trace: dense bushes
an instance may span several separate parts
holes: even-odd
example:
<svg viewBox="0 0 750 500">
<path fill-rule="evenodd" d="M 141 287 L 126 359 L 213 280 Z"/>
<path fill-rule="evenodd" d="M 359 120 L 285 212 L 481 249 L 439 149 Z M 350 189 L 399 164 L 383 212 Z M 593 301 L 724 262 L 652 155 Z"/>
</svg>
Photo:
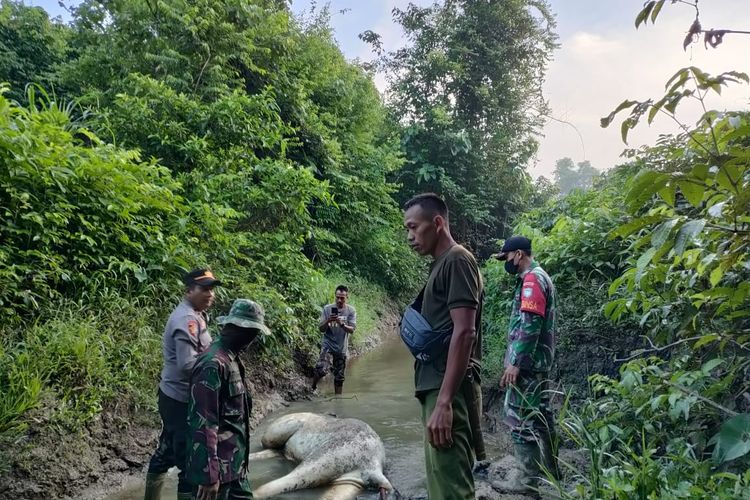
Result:
<svg viewBox="0 0 750 500">
<path fill-rule="evenodd" d="M 264 305 L 273 335 L 266 339 L 262 354 L 284 370 L 296 352 L 315 348 L 319 307 L 333 296 L 333 276 L 353 284 L 364 333 L 374 327 L 386 297 L 410 293 L 423 266 L 399 232 L 401 211 L 389 194 L 395 190 L 385 176 L 400 165 L 397 136 L 368 72 L 346 61 L 333 40 L 325 15 L 300 24 L 280 2 L 259 0 L 203 1 L 195 5 L 180 2 L 80 2 L 69 26 L 50 22 L 42 10 L 4 0 L 0 9 L 0 58 L 23 70 L 1 74 L 10 84 L 0 102 L 0 308 L 7 319 L 0 328 L 0 434 L 20 432 L 37 407 L 48 420 L 76 430 L 114 400 L 150 403 L 160 364 L 159 341 L 164 320 L 180 295 L 179 273 L 195 266 L 211 266 L 224 282 L 215 311 L 225 312 L 234 297 L 251 297 Z M 29 56 L 37 45 L 49 46 L 42 65 L 32 67 Z M 23 93 L 32 76 L 43 84 Z"/>
<path fill-rule="evenodd" d="M 587 465 L 564 464 L 577 486 L 552 481 L 562 498 L 746 498 L 749 490 L 750 412 L 750 348 L 747 313 L 750 297 L 748 282 L 748 188 L 750 165 L 747 149 L 749 129 L 746 113 L 708 111 L 697 127 L 677 136 L 663 137 L 656 146 L 630 152 L 632 162 L 605 175 L 589 192 L 575 192 L 517 220 L 516 232 L 532 237 L 538 260 L 553 276 L 561 299 L 558 362 L 563 388 L 577 397 L 567 401 L 560 416 L 562 439 L 585 452 Z M 501 366 L 512 282 L 498 262 L 485 265 L 488 284 L 487 331 L 489 381 L 496 380 Z M 690 67 L 674 76 L 683 86 L 691 73 L 695 84 L 703 90 L 747 77 L 733 72 L 714 78 Z M 587 385 L 571 391 L 569 376 L 574 364 L 592 363 L 596 372 Z M 649 104 L 633 112 L 636 119 L 647 112 Z"/>
<path fill-rule="evenodd" d="M 607 290 L 611 282 L 624 270 L 627 257 L 627 243 L 609 238 L 610 232 L 626 219 L 623 195 L 624 184 L 633 171 L 632 167 L 624 166 L 612 170 L 597 181 L 593 189 L 584 191 L 576 190 L 561 198 L 551 199 L 543 206 L 532 210 L 517 219 L 514 233 L 523 235 L 532 239 L 534 258 L 551 276 L 558 292 L 558 369 L 566 385 L 576 384 L 582 396 L 586 391 L 584 381 L 588 374 L 601 372 L 606 366 L 613 349 L 623 349 L 636 334 L 625 324 L 617 326 L 602 315 L 603 307 L 608 301 Z M 484 266 L 487 293 L 484 321 L 487 354 L 485 360 L 489 378 L 498 378 L 502 370 L 503 355 L 506 345 L 508 318 L 515 278 L 504 271 L 502 262 L 490 260 Z M 589 365 L 576 367 L 577 362 Z"/>
<path fill-rule="evenodd" d="M 164 272 L 166 262 L 171 261 L 180 236 L 175 223 L 185 214 L 178 192 L 179 186 L 166 169 L 152 162 L 141 162 L 139 152 L 120 149 L 103 143 L 92 133 L 71 118 L 72 106 L 66 110 L 61 103 L 35 99 L 31 108 L 21 108 L 0 94 L 0 202 L 3 212 L 0 222 L 0 277 L 4 285 L 0 291 L 0 310 L 14 324 L 18 314 L 42 308 L 52 300 L 67 296 L 79 296 L 100 280 L 119 280 L 125 287 L 128 281 L 145 281 L 149 272 Z"/>
</svg>

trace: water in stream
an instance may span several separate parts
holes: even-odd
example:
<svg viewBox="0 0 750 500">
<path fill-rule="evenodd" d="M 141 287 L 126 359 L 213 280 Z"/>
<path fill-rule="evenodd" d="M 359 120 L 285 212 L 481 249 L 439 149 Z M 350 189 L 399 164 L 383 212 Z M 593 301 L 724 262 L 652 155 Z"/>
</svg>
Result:
<svg viewBox="0 0 750 500">
<path fill-rule="evenodd" d="M 378 348 L 348 363 L 343 398 L 333 398 L 332 380 L 330 376 L 320 385 L 318 397 L 311 401 L 294 402 L 269 415 L 254 433 L 251 442 L 251 452 L 261 450 L 259 440 L 267 423 L 284 414 L 300 412 L 331 413 L 341 417 L 361 419 L 369 424 L 378 434 L 384 442 L 387 461 L 385 472 L 392 484 L 406 497 L 423 492 L 424 475 L 423 436 L 418 400 L 413 395 L 413 359 L 396 334 L 388 336 Z M 294 464 L 282 459 L 251 462 L 250 477 L 252 484 L 256 486 L 286 474 L 294 468 Z M 145 491 L 141 483 L 107 497 L 107 500 L 141 500 Z M 318 499 L 323 490 L 304 490 L 277 497 L 285 499 Z M 170 482 L 165 488 L 165 498 L 174 498 L 176 487 L 176 473 L 170 475 Z M 490 457 L 504 444 L 490 440 L 487 444 Z"/>
</svg>

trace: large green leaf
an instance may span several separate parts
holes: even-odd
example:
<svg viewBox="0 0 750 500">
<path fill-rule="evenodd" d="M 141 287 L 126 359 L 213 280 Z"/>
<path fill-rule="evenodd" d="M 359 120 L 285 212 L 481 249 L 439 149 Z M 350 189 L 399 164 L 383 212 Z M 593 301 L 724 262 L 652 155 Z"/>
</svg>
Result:
<svg viewBox="0 0 750 500">
<path fill-rule="evenodd" d="M 695 181 L 681 180 L 683 181 L 678 181 L 678 185 L 681 191 L 690 204 L 696 207 L 699 207 L 703 199 L 705 190 L 705 186 Z"/>
<path fill-rule="evenodd" d="M 685 223 L 680 229 L 676 237 L 674 250 L 676 255 L 681 256 L 686 247 L 704 228 L 706 222 L 703 218 L 697 220 L 692 220 Z"/>
<path fill-rule="evenodd" d="M 659 195 L 669 206 L 673 207 L 675 203 L 675 197 L 676 193 L 675 192 L 676 186 L 673 184 L 669 184 L 664 187 L 658 191 Z"/>
<path fill-rule="evenodd" d="M 660 221 L 663 219 L 663 215 L 649 215 L 637 218 L 625 224 L 619 226 L 611 232 L 609 238 L 613 239 L 617 237 L 626 237 L 636 232 L 645 227 Z"/>
<path fill-rule="evenodd" d="M 717 174 L 716 179 L 719 186 L 726 190 L 734 193 L 738 193 L 742 176 L 745 170 L 742 166 L 726 163 L 728 164 L 723 165 Z"/>
<path fill-rule="evenodd" d="M 636 210 L 641 208 L 652 196 L 666 185 L 670 177 L 668 174 L 651 170 L 643 170 L 637 174 L 631 182 L 629 190 L 626 197 L 626 202 L 631 210 Z"/>
<path fill-rule="evenodd" d="M 652 238 L 651 242 L 653 247 L 658 249 L 665 243 L 675 225 L 679 222 L 679 219 L 668 219 L 663 222 L 657 226 L 654 230 L 652 234 Z"/>
<path fill-rule="evenodd" d="M 750 452 L 750 414 L 740 414 L 731 418 L 724 423 L 716 436 L 711 440 L 716 443 L 712 457 L 715 462 L 719 464 L 733 460 L 742 456 Z"/>
<path fill-rule="evenodd" d="M 651 247 L 638 258 L 637 263 L 637 269 L 640 271 L 644 270 L 650 262 L 656 253 L 657 248 Z"/>
</svg>

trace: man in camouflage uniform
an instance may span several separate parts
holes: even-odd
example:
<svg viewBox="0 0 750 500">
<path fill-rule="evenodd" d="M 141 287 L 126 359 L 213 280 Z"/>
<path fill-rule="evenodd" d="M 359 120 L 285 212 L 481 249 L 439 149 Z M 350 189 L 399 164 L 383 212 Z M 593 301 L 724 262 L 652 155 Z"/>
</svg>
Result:
<svg viewBox="0 0 750 500">
<path fill-rule="evenodd" d="M 214 298 L 214 287 L 222 285 L 208 269 L 195 269 L 183 277 L 186 289 L 183 299 L 170 315 L 163 335 L 162 346 L 164 361 L 158 393 L 158 406 L 163 425 L 157 449 L 149 462 L 145 492 L 145 500 L 159 500 L 167 472 L 173 465 L 180 469 L 178 480 L 178 500 L 191 499 L 192 487 L 185 479 L 185 469 L 189 378 L 197 356 L 209 347 L 211 340 L 207 327 L 208 322 L 207 309 L 212 305 Z"/>
<path fill-rule="evenodd" d="M 319 322 L 319 330 L 324 333 L 319 359 L 315 367 L 315 372 L 311 389 L 315 390 L 320 379 L 328 373 L 330 365 L 329 356 L 333 359 L 334 389 L 336 395 L 341 395 L 345 378 L 346 361 L 348 353 L 349 336 L 356 330 L 356 311 L 354 307 L 347 304 L 348 296 L 348 288 L 344 285 L 339 285 L 335 291 L 335 303 L 326 305 L 322 310 Z"/>
<path fill-rule="evenodd" d="M 550 408 L 548 378 L 555 350 L 556 302 L 555 289 L 549 275 L 532 259 L 531 240 L 521 236 L 514 236 L 505 241 L 500 253 L 495 257 L 505 261 L 506 272 L 518 275 L 509 325 L 508 345 L 504 361 L 505 371 L 500 382 L 501 387 L 507 387 L 504 408 L 504 421 L 510 428 L 516 457 L 522 467 L 522 474 L 510 481 L 497 482 L 493 486 L 499 491 L 509 493 L 536 493 L 538 479 L 542 474 L 541 465 L 554 476 L 559 477 L 556 457 L 553 447 L 555 432 L 553 415 Z"/>
<path fill-rule="evenodd" d="M 188 413 L 189 447 L 187 462 L 187 475 L 194 488 L 197 500 L 245 500 L 254 498 L 247 474 L 249 447 L 249 419 L 252 402 L 245 384 L 245 369 L 239 355 L 262 334 L 271 334 L 264 322 L 264 314 L 260 305 L 247 299 L 236 299 L 233 304 L 228 315 L 217 319 L 222 328 L 220 337 L 197 361 L 192 372 Z"/>
</svg>

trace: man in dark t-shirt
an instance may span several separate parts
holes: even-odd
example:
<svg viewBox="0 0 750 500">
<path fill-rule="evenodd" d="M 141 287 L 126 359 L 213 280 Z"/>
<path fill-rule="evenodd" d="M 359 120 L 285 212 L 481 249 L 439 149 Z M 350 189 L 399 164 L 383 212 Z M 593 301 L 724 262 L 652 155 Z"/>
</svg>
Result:
<svg viewBox="0 0 750 500">
<path fill-rule="evenodd" d="M 443 200 L 433 193 L 418 195 L 405 204 L 404 224 L 407 230 L 409 246 L 421 255 L 431 255 L 434 260 L 425 286 L 421 313 L 435 332 L 452 328 L 451 340 L 443 353 L 430 362 L 415 361 L 415 391 L 422 407 L 422 419 L 425 426 L 425 454 L 428 498 L 475 499 L 475 491 L 472 469 L 481 438 L 477 415 L 482 410 L 478 375 L 481 356 L 481 336 L 479 329 L 483 283 L 476 261 L 469 251 L 457 244 L 451 235 L 448 222 L 448 209 Z"/>
</svg>

